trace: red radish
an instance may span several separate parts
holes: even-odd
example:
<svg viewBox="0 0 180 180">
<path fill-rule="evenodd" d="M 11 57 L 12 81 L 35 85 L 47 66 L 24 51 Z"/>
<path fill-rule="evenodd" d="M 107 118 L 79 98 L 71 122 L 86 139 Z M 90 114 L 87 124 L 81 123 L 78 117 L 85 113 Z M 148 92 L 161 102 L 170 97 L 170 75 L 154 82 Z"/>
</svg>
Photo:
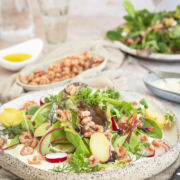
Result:
<svg viewBox="0 0 180 180">
<path fill-rule="evenodd" d="M 40 106 L 43 106 L 44 104 L 43 100 L 42 99 L 41 97 L 40 102 Z"/>
<path fill-rule="evenodd" d="M 131 120 L 129 127 L 125 132 L 124 134 L 128 133 L 131 129 L 135 120 L 134 116 L 131 117 L 128 119 L 128 123 Z M 132 119 L 132 120 L 131 119 Z"/>
<path fill-rule="evenodd" d="M 53 163 L 57 163 L 65 161 L 67 158 L 67 154 L 65 153 L 49 153 L 48 155 L 47 153 L 45 157 L 48 162 Z"/>
<path fill-rule="evenodd" d="M 135 115 L 134 115 L 130 125 L 128 129 L 125 133 L 125 134 L 128 133 L 128 135 L 123 143 L 124 144 L 131 135 L 131 134 L 135 129 L 138 123 L 137 118 L 137 113 L 136 111 Z M 133 123 L 134 123 L 134 124 L 133 125 Z"/>
<path fill-rule="evenodd" d="M 113 131 L 119 131 L 119 128 L 113 116 L 112 118 L 111 116 L 112 126 Z"/>
<path fill-rule="evenodd" d="M 163 149 L 164 148 L 166 152 L 170 149 L 170 146 L 166 143 L 164 141 L 163 145 Z"/>
<path fill-rule="evenodd" d="M 41 140 L 39 144 L 39 153 L 42 155 L 41 149 L 42 145 L 43 142 L 46 137 L 51 133 L 57 130 L 60 130 L 64 128 L 65 127 L 57 127 L 59 128 L 55 128 L 45 134 Z"/>
<path fill-rule="evenodd" d="M 20 143 L 17 143 L 12 145 L 1 149 L 3 151 L 7 150 L 19 144 Z"/>
<path fill-rule="evenodd" d="M 68 138 L 66 137 L 63 137 L 56 139 L 52 141 L 51 140 L 51 144 L 53 144 L 61 140 L 64 140 Z"/>
<path fill-rule="evenodd" d="M 153 154 L 149 154 L 139 153 L 137 154 L 144 157 L 154 157 L 155 155 L 155 150 L 151 153 Z"/>
</svg>

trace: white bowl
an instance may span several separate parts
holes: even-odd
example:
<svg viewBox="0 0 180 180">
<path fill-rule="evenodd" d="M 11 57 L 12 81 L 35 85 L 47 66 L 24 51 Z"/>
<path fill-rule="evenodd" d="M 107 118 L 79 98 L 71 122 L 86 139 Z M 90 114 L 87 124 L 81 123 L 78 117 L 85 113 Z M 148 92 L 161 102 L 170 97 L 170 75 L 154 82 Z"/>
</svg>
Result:
<svg viewBox="0 0 180 180">
<path fill-rule="evenodd" d="M 0 66 L 1 66 L 6 69 L 14 71 L 20 70 L 21 69 L 28 64 L 32 63 L 33 62 L 37 59 L 41 52 L 43 47 L 43 41 L 40 39 L 33 39 L 29 40 L 6 49 L 0 51 Z M 3 58 L 4 56 L 12 54 L 18 54 L 16 53 L 21 54 L 23 53 L 32 55 L 32 57 L 24 61 L 20 62 L 11 62 L 4 59 Z"/>
</svg>

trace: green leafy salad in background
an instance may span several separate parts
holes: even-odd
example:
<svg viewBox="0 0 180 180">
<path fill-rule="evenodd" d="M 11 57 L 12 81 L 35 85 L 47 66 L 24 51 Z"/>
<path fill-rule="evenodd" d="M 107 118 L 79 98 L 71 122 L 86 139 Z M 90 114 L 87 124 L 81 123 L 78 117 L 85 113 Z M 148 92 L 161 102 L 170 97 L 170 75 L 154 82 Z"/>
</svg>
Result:
<svg viewBox="0 0 180 180">
<path fill-rule="evenodd" d="M 129 15 L 124 16 L 125 23 L 117 29 L 108 31 L 106 35 L 109 40 L 116 41 L 120 41 L 131 48 L 139 50 L 151 50 L 151 52 L 156 53 L 172 54 L 176 54 L 180 53 L 180 5 L 177 6 L 175 11 L 150 12 L 146 9 L 140 10 L 135 10 L 133 5 L 127 0 L 123 1 L 123 5 Z"/>
<path fill-rule="evenodd" d="M 133 101 L 125 101 L 118 92 L 113 89 L 101 90 L 95 90 L 79 83 L 75 83 L 70 85 L 61 91 L 56 95 L 50 95 L 40 100 L 40 104 L 34 101 L 27 101 L 21 109 L 6 108 L 0 115 L 0 121 L 2 125 L 0 143 L 0 147 L 3 152 L 8 150 L 19 151 L 20 156 L 27 157 L 27 163 L 31 165 L 41 166 L 46 160 L 49 163 L 53 163 L 51 171 L 58 172 L 90 173 L 92 172 L 103 171 L 114 168 L 122 168 L 128 164 L 143 158 L 150 158 L 156 156 L 160 156 L 167 152 L 172 147 L 163 138 L 163 132 L 166 127 L 171 125 L 175 120 L 171 113 L 163 114 L 150 110 L 147 101 L 142 98 L 139 102 Z M 16 149 L 17 145 L 21 147 Z"/>
</svg>

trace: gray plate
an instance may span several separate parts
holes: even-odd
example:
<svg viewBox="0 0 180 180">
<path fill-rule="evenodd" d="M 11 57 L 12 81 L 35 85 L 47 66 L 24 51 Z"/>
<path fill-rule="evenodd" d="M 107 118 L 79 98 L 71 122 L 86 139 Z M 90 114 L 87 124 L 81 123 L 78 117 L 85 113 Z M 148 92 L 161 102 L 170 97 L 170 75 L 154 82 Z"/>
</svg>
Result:
<svg viewBox="0 0 180 180">
<path fill-rule="evenodd" d="M 160 97 L 164 99 L 165 99 L 179 103 L 180 103 L 180 94 L 178 93 L 173 92 L 165 90 L 163 90 L 152 85 L 153 82 L 160 79 L 160 77 L 159 77 L 154 74 L 149 72 L 144 78 L 144 82 L 146 86 L 151 92 Z M 180 78 L 180 73 L 168 72 L 158 72 L 162 78 Z"/>
</svg>

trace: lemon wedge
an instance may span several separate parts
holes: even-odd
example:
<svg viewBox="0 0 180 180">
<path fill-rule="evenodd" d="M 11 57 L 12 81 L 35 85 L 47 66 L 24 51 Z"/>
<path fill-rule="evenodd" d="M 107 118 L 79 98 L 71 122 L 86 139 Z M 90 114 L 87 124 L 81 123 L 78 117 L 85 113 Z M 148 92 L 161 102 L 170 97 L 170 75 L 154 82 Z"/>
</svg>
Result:
<svg viewBox="0 0 180 180">
<path fill-rule="evenodd" d="M 157 112 L 149 110 L 150 109 L 146 109 L 145 112 L 145 116 L 146 118 L 154 121 L 158 124 L 161 129 L 163 129 L 165 127 L 166 121 L 164 115 L 161 114 Z"/>
<path fill-rule="evenodd" d="M 0 122 L 1 122 L 3 126 L 8 127 L 14 127 L 20 124 L 21 124 L 21 123 L 23 119 L 23 117 L 22 112 L 16 109 L 10 108 L 6 108 L 0 115 Z"/>
</svg>

